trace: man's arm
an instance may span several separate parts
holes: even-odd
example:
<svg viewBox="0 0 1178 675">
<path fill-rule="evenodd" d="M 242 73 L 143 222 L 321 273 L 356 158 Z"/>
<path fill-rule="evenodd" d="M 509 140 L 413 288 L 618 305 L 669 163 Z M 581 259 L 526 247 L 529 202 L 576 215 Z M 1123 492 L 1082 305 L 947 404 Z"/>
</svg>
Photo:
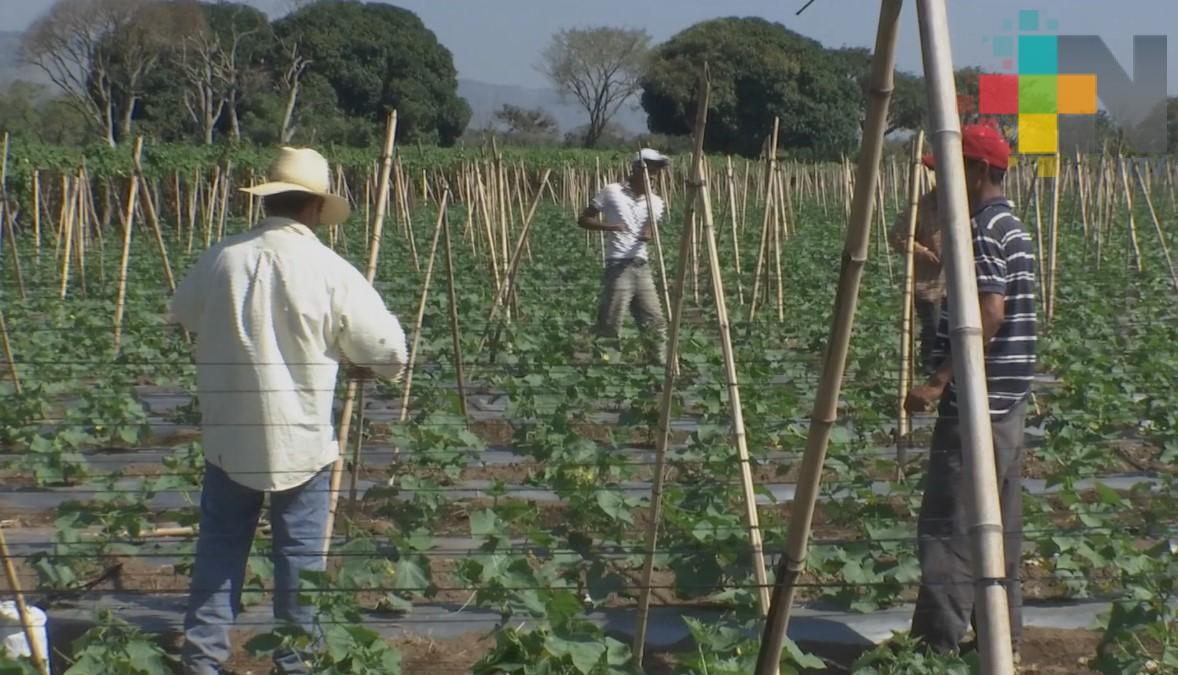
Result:
<svg viewBox="0 0 1178 675">
<path fill-rule="evenodd" d="M 938 399 L 942 396 L 953 374 L 952 354 L 949 354 L 925 384 L 914 388 L 909 394 L 905 402 L 906 409 L 912 413 L 924 412 Z M 991 340 L 996 334 L 1004 321 L 1005 309 L 1005 297 L 1002 293 L 979 293 L 979 299 L 982 327 L 983 350 L 988 352 Z"/>
<path fill-rule="evenodd" d="M 190 332 L 197 332 L 199 320 L 203 311 L 204 289 L 206 285 L 204 281 L 204 270 L 206 266 L 206 253 L 199 258 L 179 284 L 169 304 L 169 310 L 167 318 L 168 323 L 178 323 L 186 330 Z"/>
<path fill-rule="evenodd" d="M 597 207 L 590 205 L 585 208 L 578 219 L 578 224 L 581 228 L 592 231 L 615 232 L 620 232 L 625 230 L 625 226 L 619 223 L 615 224 L 607 224 L 601 218 L 601 212 Z"/>
<path fill-rule="evenodd" d="M 337 300 L 335 304 L 336 342 L 341 353 L 357 374 L 366 370 L 391 380 L 399 377 L 408 359 L 405 333 L 395 315 L 388 311 L 378 293 L 353 267 L 347 276 L 346 287 L 337 291 Z"/>
</svg>

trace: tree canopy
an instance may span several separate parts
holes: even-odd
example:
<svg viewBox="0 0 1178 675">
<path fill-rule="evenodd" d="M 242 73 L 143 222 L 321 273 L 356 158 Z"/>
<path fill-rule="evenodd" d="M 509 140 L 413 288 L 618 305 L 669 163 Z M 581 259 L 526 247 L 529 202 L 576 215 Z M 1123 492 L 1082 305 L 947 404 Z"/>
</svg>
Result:
<svg viewBox="0 0 1178 675">
<path fill-rule="evenodd" d="M 334 91 L 339 111 L 352 120 L 368 120 L 374 130 L 380 127 L 388 111 L 398 110 L 398 136 L 407 140 L 450 145 L 461 135 L 471 115 L 469 105 L 457 95 L 457 77 L 451 54 L 415 14 L 405 9 L 382 3 L 363 3 L 353 0 L 324 0 L 304 7 L 276 22 L 275 31 L 279 39 L 288 44 L 296 44 L 302 55 L 310 62 L 309 72 L 322 76 Z"/>
<path fill-rule="evenodd" d="M 696 86 L 702 62 L 707 61 L 711 80 L 711 100 L 706 138 L 707 150 L 756 155 L 772 129 L 774 117 L 780 117 L 779 145 L 818 156 L 830 156 L 853 151 L 860 133 L 860 85 L 843 62 L 815 41 L 760 18 L 726 18 L 700 22 L 682 31 L 654 50 L 643 83 L 642 105 L 648 116 L 648 126 L 653 133 L 690 134 L 695 108 Z"/>
</svg>

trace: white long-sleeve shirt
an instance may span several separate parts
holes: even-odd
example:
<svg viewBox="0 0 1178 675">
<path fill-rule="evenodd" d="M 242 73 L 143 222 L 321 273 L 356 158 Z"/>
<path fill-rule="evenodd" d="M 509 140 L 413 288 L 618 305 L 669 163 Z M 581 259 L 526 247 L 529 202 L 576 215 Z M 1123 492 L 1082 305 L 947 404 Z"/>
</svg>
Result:
<svg viewBox="0 0 1178 675">
<path fill-rule="evenodd" d="M 171 305 L 172 318 L 196 335 L 197 386 L 202 416 L 203 444 L 206 460 L 224 470 L 237 483 L 256 490 L 278 491 L 300 486 L 339 455 L 332 422 L 332 404 L 340 358 L 389 378 L 399 375 L 407 359 L 405 335 L 396 317 L 388 311 L 378 294 L 356 268 L 320 242 L 306 226 L 286 218 L 267 218 L 249 231 L 224 240 L 201 255 L 177 289 Z"/>
</svg>

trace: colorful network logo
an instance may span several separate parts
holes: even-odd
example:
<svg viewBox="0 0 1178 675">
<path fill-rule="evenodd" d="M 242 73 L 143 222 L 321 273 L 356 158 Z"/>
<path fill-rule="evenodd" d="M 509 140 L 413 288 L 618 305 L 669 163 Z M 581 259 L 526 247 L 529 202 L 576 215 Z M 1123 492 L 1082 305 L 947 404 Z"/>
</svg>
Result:
<svg viewBox="0 0 1178 675">
<path fill-rule="evenodd" d="M 1056 153 L 1095 149 L 1098 97 L 1104 103 L 1112 123 L 1124 132 L 1125 139 L 1135 150 L 1145 153 L 1166 152 L 1166 35 L 1134 36 L 1134 59 L 1130 75 L 1112 55 L 1099 35 L 1058 35 L 1059 21 L 1045 17 L 1039 10 L 1021 10 L 1017 17 L 1017 31 L 1013 20 L 1005 20 L 1002 34 L 990 38 L 993 57 L 1000 62 L 1003 73 L 984 74 L 979 77 L 977 112 L 983 115 L 1015 116 L 1019 154 L 1055 157 Z"/>
<path fill-rule="evenodd" d="M 1015 48 L 1017 38 L 1017 71 L 1011 74 L 984 74 L 980 76 L 978 110 L 980 114 L 1017 116 L 1018 148 L 1020 155 L 1053 155 L 1059 151 L 1059 115 L 1095 115 L 1097 111 L 1097 79 L 1095 74 L 1065 74 L 1060 72 L 1059 36 L 1039 34 L 1042 18 L 1039 11 L 1025 10 L 1018 14 L 1019 35 L 998 35 L 992 40 L 993 54 L 1002 60 L 1003 68 L 1010 71 L 1016 63 Z M 1045 22 L 1048 30 L 1057 30 L 1056 20 Z"/>
</svg>

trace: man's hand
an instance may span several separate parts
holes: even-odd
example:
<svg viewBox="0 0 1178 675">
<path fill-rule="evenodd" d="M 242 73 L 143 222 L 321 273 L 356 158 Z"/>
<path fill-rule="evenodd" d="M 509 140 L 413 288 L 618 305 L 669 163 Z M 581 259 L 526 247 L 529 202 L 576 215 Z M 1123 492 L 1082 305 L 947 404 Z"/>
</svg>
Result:
<svg viewBox="0 0 1178 675">
<path fill-rule="evenodd" d="M 915 414 L 927 412 L 943 394 L 947 384 L 934 382 L 917 386 L 910 390 L 905 401 L 905 410 L 911 414 Z"/>
<path fill-rule="evenodd" d="M 922 247 L 914 252 L 914 255 L 919 259 L 931 264 L 937 265 L 941 265 L 941 260 L 931 249 Z"/>
</svg>

